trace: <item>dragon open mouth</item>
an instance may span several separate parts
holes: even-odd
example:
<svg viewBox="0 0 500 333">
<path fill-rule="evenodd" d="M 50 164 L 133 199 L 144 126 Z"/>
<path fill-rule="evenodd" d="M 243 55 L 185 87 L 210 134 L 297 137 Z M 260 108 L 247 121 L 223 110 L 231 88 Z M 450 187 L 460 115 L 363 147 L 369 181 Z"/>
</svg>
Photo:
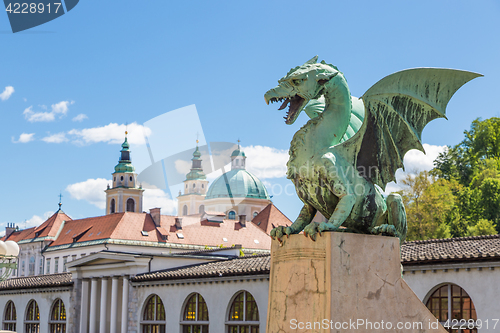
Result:
<svg viewBox="0 0 500 333">
<path fill-rule="evenodd" d="M 278 110 L 284 110 L 288 104 L 288 110 L 284 118 L 286 124 L 292 124 L 295 120 L 305 104 L 306 100 L 298 95 L 293 95 L 295 96 L 287 98 L 279 97 L 274 97 L 270 99 L 271 103 L 284 101 Z"/>
</svg>

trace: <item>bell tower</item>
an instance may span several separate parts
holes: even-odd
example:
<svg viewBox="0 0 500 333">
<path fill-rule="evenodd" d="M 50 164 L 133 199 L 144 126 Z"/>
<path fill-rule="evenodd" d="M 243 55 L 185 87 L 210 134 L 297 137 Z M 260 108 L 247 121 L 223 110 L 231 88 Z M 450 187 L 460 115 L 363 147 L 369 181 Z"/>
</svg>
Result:
<svg viewBox="0 0 500 333">
<path fill-rule="evenodd" d="M 125 132 L 125 140 L 122 145 L 121 154 L 119 162 L 115 167 L 115 171 L 112 175 L 113 179 L 111 188 L 110 186 L 105 190 L 106 194 L 106 214 L 110 214 L 124 212 L 143 212 L 143 191 L 142 186 L 137 186 L 137 175 L 131 161 L 129 144 L 127 140 L 127 132 Z"/>
<path fill-rule="evenodd" d="M 198 139 L 197 141 L 197 145 L 192 157 L 192 165 L 190 171 L 186 176 L 186 180 L 184 182 L 184 194 L 179 193 L 178 200 L 178 210 L 177 214 L 180 216 L 196 214 L 200 214 L 205 211 L 204 204 L 205 194 L 206 196 L 208 182 L 202 168 L 201 161 L 202 163 L 201 154 L 198 147 Z"/>
</svg>

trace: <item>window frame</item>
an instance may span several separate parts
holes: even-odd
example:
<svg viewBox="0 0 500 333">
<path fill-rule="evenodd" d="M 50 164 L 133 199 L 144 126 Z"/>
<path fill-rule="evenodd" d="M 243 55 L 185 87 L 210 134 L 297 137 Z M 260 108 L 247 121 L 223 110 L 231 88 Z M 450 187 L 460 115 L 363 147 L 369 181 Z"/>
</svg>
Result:
<svg viewBox="0 0 500 333">
<path fill-rule="evenodd" d="M 184 332 L 187 327 L 190 327 L 190 332 L 193 332 L 193 326 L 199 326 L 199 333 L 208 333 L 210 328 L 209 321 L 209 313 L 208 306 L 203 296 L 199 292 L 195 292 L 188 295 L 185 300 L 182 308 L 180 324 L 181 332 Z M 195 297 L 195 318 L 192 320 L 185 318 L 187 317 L 186 312 L 190 303 L 190 302 L 193 297 Z M 206 310 L 206 314 L 207 320 L 199 320 L 200 306 L 200 297 L 205 305 Z"/>
<path fill-rule="evenodd" d="M 116 209 L 116 203 L 114 198 L 111 198 L 110 203 L 110 214 L 111 214 L 115 213 Z"/>
<path fill-rule="evenodd" d="M 51 264 L 50 266 L 51 262 L 51 258 L 47 258 L 46 261 L 46 273 L 44 274 L 50 274 Z"/>
<path fill-rule="evenodd" d="M 24 319 L 24 332 L 27 333 L 39 333 L 40 331 L 40 314 L 39 307 L 35 299 L 31 299 L 28 303 L 25 314 Z M 33 319 L 27 319 L 30 314 L 30 309 L 34 304 L 33 311 Z M 37 317 L 36 319 L 34 318 Z"/>
<path fill-rule="evenodd" d="M 9 300 L 5 306 L 2 324 L 3 329 L 6 330 L 16 331 L 17 319 L 17 313 L 15 305 L 13 301 Z M 8 313 L 9 314 L 10 314 L 9 318 L 7 318 Z"/>
<path fill-rule="evenodd" d="M 426 298 L 425 304 L 431 313 L 435 316 L 434 310 L 438 310 L 440 314 L 437 318 L 442 326 L 448 322 L 448 324 L 453 325 L 452 321 L 457 320 L 459 324 L 461 320 L 474 320 L 474 328 L 467 328 L 461 332 L 470 332 L 477 333 L 479 328 L 475 325 L 478 317 L 473 300 L 472 299 L 465 289 L 458 285 L 453 283 L 444 283 L 433 288 Z M 454 318 L 453 303 L 453 298 L 458 298 L 460 306 L 459 315 L 460 318 Z M 463 300 L 467 299 L 470 301 L 468 310 L 470 315 L 469 319 L 464 318 Z M 444 309 L 441 308 L 443 299 L 446 299 L 446 317 L 444 321 L 441 321 L 443 312 Z M 439 304 L 438 309 L 433 309 L 433 299 L 438 299 Z M 458 288 L 459 294 L 458 296 L 453 294 L 453 287 Z M 441 290 L 446 286 L 446 295 L 441 296 Z M 456 331 L 446 328 L 444 328 L 449 332 Z M 440 293 L 437 296 L 436 293 Z"/>
<path fill-rule="evenodd" d="M 49 326 L 49 333 L 66 333 L 66 328 L 67 314 L 64 303 L 60 298 L 57 298 L 52 304 L 48 322 Z M 59 305 L 58 310 L 59 308 L 59 312 L 58 315 L 59 319 L 53 319 L 53 316 L 56 305 Z M 60 318 L 63 317 L 63 319 Z"/>
<path fill-rule="evenodd" d="M 225 319 L 225 326 L 226 332 L 231 333 L 238 333 L 241 331 L 241 327 L 245 327 L 247 330 L 244 332 L 255 333 L 260 333 L 260 319 L 259 308 L 256 300 L 252 293 L 251 293 L 246 290 L 240 290 L 234 294 L 230 301 Z M 243 320 L 231 320 L 232 313 L 233 307 L 238 298 L 238 297 L 243 294 L 243 307 L 242 311 L 243 315 Z M 257 315 L 257 320 L 253 321 L 247 320 L 247 308 L 248 302 L 254 302 L 255 304 Z M 253 301 L 248 301 L 248 296 L 249 294 Z M 252 330 L 252 328 L 256 328 L 256 330 Z M 231 329 L 237 329 L 235 331 Z"/>
<path fill-rule="evenodd" d="M 236 212 L 233 210 L 232 210 L 228 212 L 228 219 L 231 220 L 236 220 Z M 234 217 L 233 215 L 234 213 Z"/>
<path fill-rule="evenodd" d="M 164 304 L 160 296 L 156 294 L 150 294 L 144 303 L 142 311 L 141 310 L 140 331 L 142 333 L 166 333 L 166 312 Z M 146 313 L 148 306 L 151 301 L 153 301 L 153 316 L 154 320 L 145 319 Z M 161 305 L 163 312 L 163 320 L 158 318 L 158 306 Z"/>
<path fill-rule="evenodd" d="M 135 200 L 131 197 L 129 197 L 126 202 L 126 212 L 135 212 L 136 204 Z M 132 210 L 129 210 L 129 202 L 130 202 L 134 203 L 132 205 Z"/>
</svg>

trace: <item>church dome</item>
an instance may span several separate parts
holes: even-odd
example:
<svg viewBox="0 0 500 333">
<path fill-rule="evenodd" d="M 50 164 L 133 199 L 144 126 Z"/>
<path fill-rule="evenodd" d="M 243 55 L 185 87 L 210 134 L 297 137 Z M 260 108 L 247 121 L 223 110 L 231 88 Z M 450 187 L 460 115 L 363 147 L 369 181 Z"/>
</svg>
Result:
<svg viewBox="0 0 500 333">
<path fill-rule="evenodd" d="M 231 155 L 231 157 L 235 157 L 239 156 L 246 157 L 244 152 L 239 148 L 235 150 L 234 150 Z"/>
<path fill-rule="evenodd" d="M 267 191 L 265 187 L 259 179 L 244 169 L 233 169 L 219 177 L 210 185 L 205 199 L 224 198 L 230 198 L 228 197 L 239 198 L 270 199 Z"/>
</svg>

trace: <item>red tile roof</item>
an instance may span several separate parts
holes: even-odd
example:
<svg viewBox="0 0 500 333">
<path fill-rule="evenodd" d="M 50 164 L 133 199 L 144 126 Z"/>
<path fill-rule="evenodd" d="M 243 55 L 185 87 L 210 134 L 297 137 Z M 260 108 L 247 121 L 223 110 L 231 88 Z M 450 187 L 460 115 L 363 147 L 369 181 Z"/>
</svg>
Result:
<svg viewBox="0 0 500 333">
<path fill-rule="evenodd" d="M 36 238 L 49 237 L 55 237 L 59 230 L 63 221 L 71 221 L 72 219 L 61 210 L 59 210 L 55 213 L 44 222 L 40 226 L 22 230 L 15 231 L 7 238 L 3 237 L 2 240 L 12 240 L 18 242 L 23 240 L 27 240 Z"/>
<path fill-rule="evenodd" d="M 52 243 L 50 247 L 60 245 L 69 244 L 75 242 L 80 242 L 93 241 L 103 239 L 114 239 L 156 242 L 162 241 L 150 214 L 126 212 L 124 213 L 117 213 L 101 216 L 69 221 L 65 225 L 57 240 Z M 147 235 L 143 234 L 142 231 L 146 231 Z"/>
<path fill-rule="evenodd" d="M 292 224 L 292 221 L 287 218 L 274 204 L 270 203 L 257 215 L 252 219 L 251 223 L 253 223 L 256 225 L 268 234 L 269 234 L 271 230 L 275 227 L 280 226 L 288 226 Z"/>
<path fill-rule="evenodd" d="M 37 228 L 33 227 L 31 228 L 15 231 L 7 238 L 3 237 L 2 237 L 1 241 L 11 240 L 17 242 L 27 239 L 31 239 L 35 237 L 35 232 L 33 231 Z"/>
<path fill-rule="evenodd" d="M 175 225 L 175 218 L 171 219 L 162 219 L 161 225 L 164 229 L 169 231 L 167 243 L 214 246 L 229 246 L 237 244 L 241 245 L 245 248 L 270 250 L 271 238 L 257 226 L 251 223 L 246 223 L 246 227 L 242 227 L 238 220 L 223 220 L 223 223 L 204 221 L 198 221 L 194 222 L 187 220 L 185 224 L 185 216 L 182 221 L 182 229 L 178 229 Z"/>
<path fill-rule="evenodd" d="M 218 246 L 229 246 L 240 243 L 244 248 L 270 250 L 271 238 L 254 224 L 248 222 L 244 228 L 236 220 L 225 220 L 221 223 L 202 221 L 197 217 L 182 217 L 182 229 L 178 229 L 175 225 L 175 216 L 162 215 L 159 228 L 155 226 L 150 214 L 125 212 L 127 213 L 118 213 L 66 222 L 58 238 L 49 246 L 53 247 L 78 242 L 93 241 L 103 239 L 130 240 L 130 241 L 165 242 L 162 236 L 167 236 L 166 243 L 193 245 Z"/>
<path fill-rule="evenodd" d="M 59 210 L 55 213 L 37 228 L 35 229 L 35 233 L 41 232 L 37 237 L 43 237 L 47 236 L 54 237 L 56 236 L 63 221 L 71 221 L 72 219 L 61 210 Z"/>
</svg>

